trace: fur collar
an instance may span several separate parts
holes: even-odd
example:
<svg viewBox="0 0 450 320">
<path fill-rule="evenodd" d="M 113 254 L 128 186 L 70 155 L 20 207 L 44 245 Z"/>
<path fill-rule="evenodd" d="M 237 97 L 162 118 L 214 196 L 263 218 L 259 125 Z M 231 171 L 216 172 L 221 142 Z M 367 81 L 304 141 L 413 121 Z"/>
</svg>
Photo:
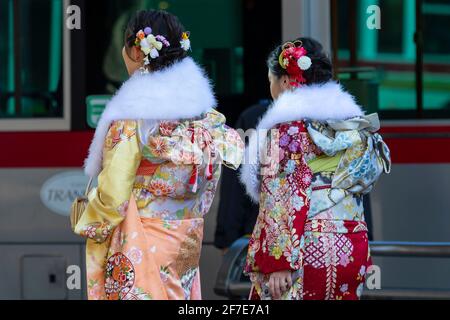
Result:
<svg viewBox="0 0 450 320">
<path fill-rule="evenodd" d="M 307 119 L 320 121 L 333 120 L 344 120 L 358 116 L 363 116 L 364 114 L 360 107 L 355 102 L 353 96 L 346 92 L 338 83 L 330 81 L 326 84 L 305 86 L 292 91 L 289 91 L 281 95 L 273 104 L 265 114 L 258 125 L 257 129 L 270 129 L 278 124 L 291 121 Z"/>
<path fill-rule="evenodd" d="M 85 173 L 92 177 L 98 175 L 101 169 L 103 144 L 111 123 L 116 120 L 172 120 L 194 118 L 214 108 L 216 103 L 210 82 L 202 69 L 189 57 L 163 70 L 147 74 L 135 73 L 124 83 L 107 105 L 99 121 L 84 165 Z"/>
<path fill-rule="evenodd" d="M 265 145 L 265 134 L 257 134 L 262 130 L 268 130 L 274 127 L 278 124 L 292 121 L 308 119 L 317 121 L 338 120 L 346 120 L 355 117 L 364 116 L 364 112 L 356 103 L 353 97 L 348 93 L 336 82 L 331 81 L 326 84 L 305 86 L 282 94 L 272 105 L 262 118 L 257 127 L 255 132 L 250 137 L 246 152 L 245 162 L 242 166 L 240 177 L 241 182 L 245 185 L 248 195 L 257 203 L 259 199 L 259 182 L 258 178 L 259 166 L 257 162 L 259 149 Z"/>
</svg>

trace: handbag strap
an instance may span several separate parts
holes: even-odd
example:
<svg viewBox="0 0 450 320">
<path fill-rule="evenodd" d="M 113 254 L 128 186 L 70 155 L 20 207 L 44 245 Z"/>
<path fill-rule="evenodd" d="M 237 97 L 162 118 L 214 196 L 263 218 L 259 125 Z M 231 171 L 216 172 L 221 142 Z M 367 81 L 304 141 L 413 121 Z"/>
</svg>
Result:
<svg viewBox="0 0 450 320">
<path fill-rule="evenodd" d="M 90 192 L 92 183 L 93 177 L 90 177 L 90 178 L 86 187 L 85 194 L 85 196 L 88 196 L 89 192 Z"/>
</svg>

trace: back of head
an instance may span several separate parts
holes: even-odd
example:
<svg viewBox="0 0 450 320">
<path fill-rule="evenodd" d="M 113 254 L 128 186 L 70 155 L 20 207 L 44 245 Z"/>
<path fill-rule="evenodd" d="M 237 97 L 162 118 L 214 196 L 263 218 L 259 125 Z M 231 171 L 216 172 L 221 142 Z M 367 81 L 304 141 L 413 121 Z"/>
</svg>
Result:
<svg viewBox="0 0 450 320">
<path fill-rule="evenodd" d="M 308 69 L 303 71 L 302 75 L 305 80 L 305 85 L 318 84 L 326 83 L 332 79 L 333 75 L 332 63 L 325 52 L 323 50 L 323 46 L 317 41 L 313 39 L 305 37 L 301 37 L 291 42 L 294 43 L 301 42 L 301 46 L 307 51 L 306 56 L 311 59 L 311 65 Z M 285 44 L 277 46 L 270 54 L 267 61 L 267 65 L 269 69 L 275 76 L 280 77 L 284 75 L 289 75 L 288 70 L 282 67 L 280 63 L 280 56 L 282 53 Z"/>
<path fill-rule="evenodd" d="M 159 51 L 158 49 L 158 56 L 149 60 L 149 67 L 151 71 L 156 71 L 161 70 L 186 57 L 188 52 L 184 49 L 180 43 L 185 29 L 177 17 L 165 11 L 159 10 L 143 10 L 137 12 L 129 21 L 125 31 L 125 47 L 128 53 L 135 44 L 137 34 L 140 30 L 144 30 L 149 27 L 153 36 L 163 36 L 169 45 L 163 45 Z"/>
</svg>

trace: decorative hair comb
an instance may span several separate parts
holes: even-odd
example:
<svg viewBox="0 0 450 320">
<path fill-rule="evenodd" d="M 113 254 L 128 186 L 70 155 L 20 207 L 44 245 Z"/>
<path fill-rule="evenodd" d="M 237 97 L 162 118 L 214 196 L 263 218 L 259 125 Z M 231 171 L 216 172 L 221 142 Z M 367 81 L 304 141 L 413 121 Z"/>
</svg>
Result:
<svg viewBox="0 0 450 320">
<path fill-rule="evenodd" d="M 181 47 L 186 51 L 190 50 L 191 46 L 189 36 L 190 38 L 190 32 L 188 31 L 182 33 L 182 38 L 180 42 Z"/>
<path fill-rule="evenodd" d="M 144 61 L 144 65 L 148 65 L 150 63 L 149 59 L 155 59 L 159 56 L 159 52 L 164 46 L 169 48 L 170 44 L 163 35 L 159 35 L 153 36 L 151 27 L 147 27 L 143 30 L 139 30 L 136 35 L 135 46 L 139 47 L 145 55 Z"/>
<path fill-rule="evenodd" d="M 134 44 L 137 48 L 138 46 L 145 55 L 144 62 L 144 66 L 150 65 L 150 59 L 155 59 L 159 57 L 159 51 L 164 47 L 170 47 L 170 43 L 164 36 L 160 35 L 153 35 L 150 26 L 140 30 L 136 34 L 136 38 Z M 182 37 L 180 41 L 180 45 L 183 50 L 188 51 L 191 47 L 189 37 L 191 32 L 183 32 Z"/>
<path fill-rule="evenodd" d="M 311 67 L 312 63 L 311 59 L 307 55 L 307 50 L 303 46 L 302 41 L 298 40 L 292 42 L 286 42 L 282 47 L 282 51 L 279 56 L 279 63 L 282 68 L 286 70 L 292 81 L 289 83 L 293 86 L 298 87 L 307 82 L 303 76 L 303 72 Z"/>
</svg>

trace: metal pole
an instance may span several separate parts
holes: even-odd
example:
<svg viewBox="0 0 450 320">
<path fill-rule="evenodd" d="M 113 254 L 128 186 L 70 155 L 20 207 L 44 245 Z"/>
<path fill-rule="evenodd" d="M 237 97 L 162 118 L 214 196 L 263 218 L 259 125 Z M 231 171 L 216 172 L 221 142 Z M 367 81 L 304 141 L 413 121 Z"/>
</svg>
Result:
<svg viewBox="0 0 450 320">
<path fill-rule="evenodd" d="M 450 258 L 450 243 L 438 243 L 416 242 L 398 242 L 374 241 L 370 243 L 370 250 L 372 256 L 380 256 L 403 257 L 419 257 L 442 258 Z"/>
<path fill-rule="evenodd" d="M 21 37 L 20 28 L 20 0 L 13 0 L 14 38 L 13 42 L 14 44 L 14 59 L 15 63 L 14 68 L 14 85 L 15 83 L 14 98 L 15 114 L 16 116 L 20 115 L 21 111 L 22 82 L 21 79 L 21 45 L 20 41 Z"/>
<path fill-rule="evenodd" d="M 348 29 L 349 35 L 350 63 L 350 68 L 354 68 L 358 65 L 357 42 L 357 0 L 350 0 L 349 3 L 349 31 Z M 357 79 L 357 73 L 351 74 L 351 79 Z"/>
<path fill-rule="evenodd" d="M 338 5 L 337 0 L 330 0 L 330 5 L 331 15 L 330 13 L 331 21 L 331 30 L 332 52 L 333 73 L 333 77 L 336 81 L 338 78 L 339 69 L 338 52 L 339 47 L 338 28 L 339 27 L 338 20 Z"/>
<path fill-rule="evenodd" d="M 416 0 L 416 31 L 415 35 L 416 49 L 416 63 L 415 67 L 416 87 L 416 98 L 417 110 L 418 118 L 423 118 L 423 31 L 422 8 L 422 0 Z"/>
</svg>

